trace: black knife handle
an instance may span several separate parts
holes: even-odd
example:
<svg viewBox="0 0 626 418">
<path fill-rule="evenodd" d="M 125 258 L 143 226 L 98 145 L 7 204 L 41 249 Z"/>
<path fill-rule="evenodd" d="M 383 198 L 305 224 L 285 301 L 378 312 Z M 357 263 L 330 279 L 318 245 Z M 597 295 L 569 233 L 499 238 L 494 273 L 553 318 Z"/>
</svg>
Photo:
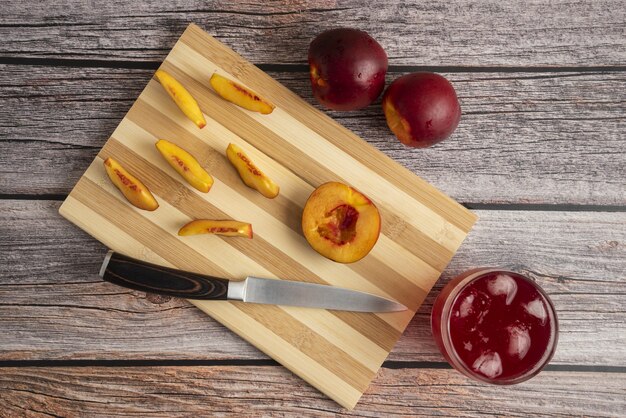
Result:
<svg viewBox="0 0 626 418">
<path fill-rule="evenodd" d="M 225 279 L 178 270 L 157 265 L 138 260 L 121 254 L 110 251 L 105 258 L 100 273 L 100 277 L 107 281 L 128 288 L 158 294 L 190 299 L 205 300 L 226 300 L 229 282 Z"/>
</svg>

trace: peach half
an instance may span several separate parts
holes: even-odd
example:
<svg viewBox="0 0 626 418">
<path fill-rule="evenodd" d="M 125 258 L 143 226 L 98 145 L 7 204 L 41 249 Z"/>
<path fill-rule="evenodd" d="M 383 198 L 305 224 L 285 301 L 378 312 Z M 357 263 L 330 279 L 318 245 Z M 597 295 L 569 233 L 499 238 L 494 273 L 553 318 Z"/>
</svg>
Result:
<svg viewBox="0 0 626 418">
<path fill-rule="evenodd" d="M 213 220 L 201 219 L 189 222 L 181 228 L 178 233 L 179 236 L 188 236 L 202 234 L 214 234 L 224 236 L 253 238 L 253 233 L 251 224 L 243 222 L 230 220 Z"/>
<path fill-rule="evenodd" d="M 155 144 L 157 149 L 169 164 L 192 186 L 198 190 L 205 193 L 209 191 L 214 182 L 213 178 L 199 163 L 191 154 L 174 144 L 166 140 L 161 139 Z"/>
<path fill-rule="evenodd" d="M 156 210 L 159 206 L 157 201 L 145 185 L 138 179 L 132 175 L 126 170 L 115 160 L 109 157 L 104 162 L 105 169 L 108 176 L 112 182 L 122 193 L 129 202 L 138 208 L 150 211 Z"/>
<path fill-rule="evenodd" d="M 310 196 L 305 205 L 302 216 L 302 229 L 306 239 L 313 249 L 322 255 L 337 262 L 346 263 L 356 262 L 366 256 L 374 246 L 380 234 L 381 220 L 378 210 L 371 200 L 354 188 L 338 182 L 328 182 L 318 187 Z"/>
<path fill-rule="evenodd" d="M 184 114 L 201 129 L 207 125 L 203 114 L 197 102 L 181 83 L 164 70 L 157 70 L 155 74 L 156 77 L 169 95 Z"/>
<path fill-rule="evenodd" d="M 247 186 L 257 190 L 264 196 L 271 199 L 275 198 L 279 193 L 280 187 L 260 170 L 250 159 L 240 147 L 230 142 L 226 151 L 227 157 L 231 163 L 237 170 L 242 180 Z"/>
<path fill-rule="evenodd" d="M 210 83 L 213 88 L 222 98 L 248 110 L 258 112 L 262 114 L 270 114 L 274 110 L 275 106 L 268 101 L 260 97 L 257 93 L 234 81 L 215 73 L 211 76 Z"/>
</svg>

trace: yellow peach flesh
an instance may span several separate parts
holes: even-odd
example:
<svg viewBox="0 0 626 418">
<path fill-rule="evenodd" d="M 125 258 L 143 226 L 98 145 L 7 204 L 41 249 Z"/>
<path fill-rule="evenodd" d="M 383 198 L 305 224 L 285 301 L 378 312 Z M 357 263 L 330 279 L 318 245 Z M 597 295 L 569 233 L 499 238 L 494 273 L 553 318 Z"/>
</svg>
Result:
<svg viewBox="0 0 626 418">
<path fill-rule="evenodd" d="M 201 129 L 207 125 L 203 114 L 197 102 L 181 83 L 176 80 L 175 78 L 165 71 L 158 69 L 155 74 L 156 77 L 169 95 L 184 114 Z"/>
<path fill-rule="evenodd" d="M 130 203 L 136 207 L 144 210 L 153 211 L 159 207 L 158 203 L 146 186 L 138 179 L 132 175 L 126 170 L 115 160 L 111 158 L 107 158 L 104 162 L 105 169 L 108 176 L 112 182 L 120 191 Z"/>
<path fill-rule="evenodd" d="M 251 224 L 239 221 L 223 220 L 210 220 L 203 219 L 192 221 L 180 228 L 178 235 L 181 236 L 188 236 L 202 234 L 211 234 L 234 237 L 242 237 L 251 238 L 253 237 L 253 233 Z"/>
<path fill-rule="evenodd" d="M 237 170 L 241 178 L 246 185 L 258 191 L 264 196 L 268 198 L 275 198 L 279 193 L 280 187 L 260 170 L 251 160 L 239 146 L 230 143 L 226 151 L 227 157 L 231 163 Z"/>
<path fill-rule="evenodd" d="M 270 114 L 274 110 L 275 106 L 268 101 L 260 97 L 257 93 L 234 81 L 215 73 L 211 76 L 210 83 L 214 90 L 224 99 L 248 110 L 258 112 L 262 114 Z"/>
<path fill-rule="evenodd" d="M 207 172 L 191 154 L 171 142 L 164 140 L 159 140 L 155 145 L 158 150 L 168 163 L 193 187 L 202 192 L 208 192 L 214 183 L 213 177 Z"/>
</svg>

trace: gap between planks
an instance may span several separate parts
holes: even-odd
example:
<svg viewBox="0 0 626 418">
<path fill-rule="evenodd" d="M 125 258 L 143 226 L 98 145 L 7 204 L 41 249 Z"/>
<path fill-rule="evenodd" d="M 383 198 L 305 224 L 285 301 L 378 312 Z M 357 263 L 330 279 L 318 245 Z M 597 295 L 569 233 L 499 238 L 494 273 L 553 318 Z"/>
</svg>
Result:
<svg viewBox="0 0 626 418">
<path fill-rule="evenodd" d="M 194 367 L 203 366 L 208 367 L 219 366 L 266 367 L 281 366 L 273 359 L 232 359 L 210 360 L 186 359 L 173 359 L 165 360 L 159 359 L 127 360 L 81 359 L 79 360 L 0 360 L 0 368 L 29 367 L 62 368 L 67 367 L 103 367 L 118 368 L 141 367 Z M 626 366 L 598 365 L 564 364 L 549 365 L 542 370 L 547 371 L 594 373 L 626 373 Z M 415 361 L 398 361 L 390 360 L 383 363 L 381 368 L 392 369 L 453 369 L 447 362 Z"/>
<path fill-rule="evenodd" d="M 626 206 L 622 205 L 587 205 L 565 204 L 551 204 L 497 203 L 486 203 L 458 202 L 464 207 L 471 210 L 501 211 L 542 212 L 548 211 L 557 212 L 626 212 Z M 4 200 L 63 201 L 67 198 L 67 194 L 4 194 L 0 193 L 0 200 Z"/>
<path fill-rule="evenodd" d="M 423 71 L 453 73 L 490 73 L 494 72 L 509 73 L 550 73 L 573 72 L 626 72 L 626 65 L 586 66 L 444 66 L 392 65 L 388 67 L 388 73 L 402 73 Z M 0 65 L 44 66 L 59 67 L 92 68 L 108 68 L 156 70 L 163 61 L 106 60 L 84 59 L 39 58 L 0 56 Z M 303 64 L 252 63 L 263 71 L 291 72 L 296 73 L 303 72 L 308 73 L 308 66 Z"/>
</svg>

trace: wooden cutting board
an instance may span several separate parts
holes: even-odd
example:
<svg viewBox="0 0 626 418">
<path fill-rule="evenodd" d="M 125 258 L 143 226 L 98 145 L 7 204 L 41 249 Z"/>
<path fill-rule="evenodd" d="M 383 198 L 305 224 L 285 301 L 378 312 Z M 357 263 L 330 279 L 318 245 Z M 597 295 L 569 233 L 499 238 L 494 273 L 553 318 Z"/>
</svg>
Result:
<svg viewBox="0 0 626 418">
<path fill-rule="evenodd" d="M 252 275 L 328 284 L 370 292 L 396 299 L 410 308 L 410 312 L 370 314 L 225 302 L 191 302 L 346 408 L 354 407 L 416 311 L 476 220 L 476 216 L 316 109 L 224 45 L 193 24 L 188 27 L 161 66 L 181 82 L 199 102 L 208 123 L 202 131 L 183 115 L 156 80 L 152 79 L 60 208 L 61 214 L 115 251 L 159 264 L 235 279 Z M 329 261 L 310 248 L 300 230 L 302 206 L 314 188 L 327 181 L 341 181 L 362 191 L 374 201 L 382 214 L 382 235 L 371 253 L 359 262 L 346 265 Z M 192 153 L 215 178 L 215 184 L 207 195 L 189 187 L 160 156 L 154 145 L 157 139 L 168 139 Z M 154 213 L 131 207 L 106 176 L 102 161 L 111 155 L 147 185 L 161 205 Z M 250 112 L 219 98 L 209 85 L 209 76 L 215 71 L 238 80 L 271 100 L 277 107 L 270 116 Z M 229 141 L 240 145 L 281 188 L 280 195 L 271 201 L 244 185 L 224 155 Z M 254 239 L 207 236 L 177 237 L 178 228 L 194 218 L 237 219 L 253 223 Z"/>
</svg>

